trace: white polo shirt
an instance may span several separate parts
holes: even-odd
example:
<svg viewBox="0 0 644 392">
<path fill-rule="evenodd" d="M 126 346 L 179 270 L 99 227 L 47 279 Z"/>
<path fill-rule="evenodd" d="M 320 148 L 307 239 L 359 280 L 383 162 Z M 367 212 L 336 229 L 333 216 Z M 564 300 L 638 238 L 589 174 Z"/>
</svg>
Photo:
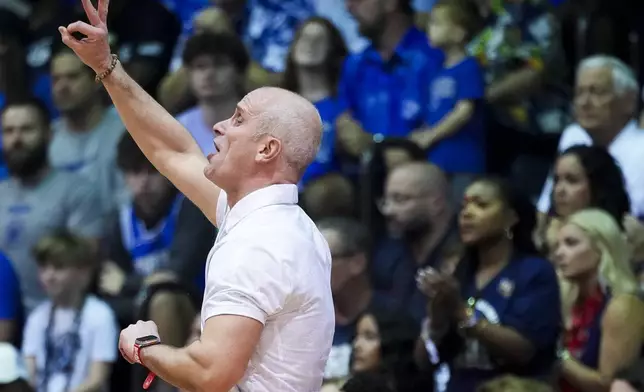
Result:
<svg viewBox="0 0 644 392">
<path fill-rule="evenodd" d="M 626 189 L 631 201 L 631 211 L 633 215 L 640 217 L 644 216 L 644 130 L 640 129 L 634 120 L 629 122 L 608 147 L 608 151 L 614 158 L 622 170 L 626 184 Z M 593 140 L 585 130 L 575 123 L 567 127 L 561 135 L 558 148 L 559 154 L 574 145 L 593 145 Z M 551 174 L 547 179 L 537 205 L 539 211 L 545 213 L 549 212 L 553 187 L 553 178 Z"/>
<path fill-rule="evenodd" d="M 312 392 L 320 390 L 326 363 L 333 340 L 335 317 L 330 285 L 331 257 L 328 244 L 313 222 L 297 204 L 298 192 L 296 185 L 273 185 L 254 192 L 241 199 L 231 210 L 228 206 L 226 193 L 222 191 L 217 206 L 219 233 L 206 263 L 206 286 L 201 316 L 202 328 L 208 318 L 223 314 L 245 316 L 260 321 L 264 327 L 259 343 L 244 376 L 236 388 L 243 392 Z"/>
</svg>

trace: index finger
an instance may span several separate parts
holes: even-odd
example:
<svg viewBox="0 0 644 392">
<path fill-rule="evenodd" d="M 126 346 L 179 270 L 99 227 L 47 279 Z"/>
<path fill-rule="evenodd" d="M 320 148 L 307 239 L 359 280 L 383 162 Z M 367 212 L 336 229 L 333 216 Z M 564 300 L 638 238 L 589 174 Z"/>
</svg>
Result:
<svg viewBox="0 0 644 392">
<path fill-rule="evenodd" d="M 97 25 L 101 22 L 97 11 L 91 3 L 91 0 L 81 0 L 82 5 L 85 12 L 88 18 L 89 22 L 93 25 Z M 99 5 L 100 7 L 100 3 L 99 1 Z"/>
<path fill-rule="evenodd" d="M 105 24 L 107 24 L 107 19 L 109 4 L 109 0 L 98 0 L 98 16 L 101 22 Z"/>
</svg>

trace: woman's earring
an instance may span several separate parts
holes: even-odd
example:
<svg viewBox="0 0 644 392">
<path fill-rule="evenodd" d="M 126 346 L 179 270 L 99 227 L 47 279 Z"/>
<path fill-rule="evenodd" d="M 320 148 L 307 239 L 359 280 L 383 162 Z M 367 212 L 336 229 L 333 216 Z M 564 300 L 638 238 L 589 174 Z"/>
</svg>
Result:
<svg viewBox="0 0 644 392">
<path fill-rule="evenodd" d="M 508 239 L 511 240 L 513 239 L 513 233 L 511 229 L 510 228 L 506 228 L 505 230 L 505 234 Z"/>
</svg>

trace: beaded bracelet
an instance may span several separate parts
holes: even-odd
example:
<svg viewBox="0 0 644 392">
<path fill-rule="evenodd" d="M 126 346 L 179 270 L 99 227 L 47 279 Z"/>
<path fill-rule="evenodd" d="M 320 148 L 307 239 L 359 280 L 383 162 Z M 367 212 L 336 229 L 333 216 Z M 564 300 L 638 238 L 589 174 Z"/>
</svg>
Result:
<svg viewBox="0 0 644 392">
<path fill-rule="evenodd" d="M 96 75 L 95 78 L 95 83 L 99 83 L 112 73 L 114 70 L 119 61 L 118 57 L 116 54 L 112 54 L 111 57 L 111 62 L 109 66 L 106 70 L 101 73 Z"/>
</svg>

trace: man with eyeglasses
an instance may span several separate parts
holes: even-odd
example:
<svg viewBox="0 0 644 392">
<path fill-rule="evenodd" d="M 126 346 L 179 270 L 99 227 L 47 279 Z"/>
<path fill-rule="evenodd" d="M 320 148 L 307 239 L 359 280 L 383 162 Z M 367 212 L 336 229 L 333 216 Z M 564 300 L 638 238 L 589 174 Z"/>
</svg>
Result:
<svg viewBox="0 0 644 392">
<path fill-rule="evenodd" d="M 389 175 L 386 181 L 384 195 L 378 202 L 378 206 L 386 221 L 387 233 L 375 249 L 371 271 L 372 281 L 375 289 L 386 293 L 401 306 L 407 307 L 412 316 L 420 321 L 425 315 L 426 298 L 416 289 L 415 276 L 418 269 L 430 266 L 439 269 L 443 268 L 444 250 L 454 243 L 455 231 L 455 209 L 452 202 L 449 183 L 445 175 L 437 166 L 424 162 L 414 162 L 397 167 Z"/>
</svg>

